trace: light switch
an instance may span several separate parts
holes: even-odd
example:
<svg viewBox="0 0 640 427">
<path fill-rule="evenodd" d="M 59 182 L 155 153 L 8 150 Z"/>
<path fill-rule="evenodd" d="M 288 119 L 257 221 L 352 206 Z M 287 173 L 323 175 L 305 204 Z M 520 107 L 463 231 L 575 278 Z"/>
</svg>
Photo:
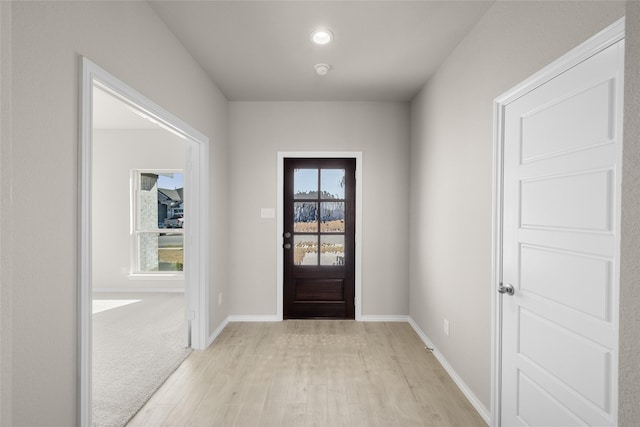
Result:
<svg viewBox="0 0 640 427">
<path fill-rule="evenodd" d="M 275 208 L 261 208 L 261 218 L 264 219 L 275 218 Z"/>
</svg>

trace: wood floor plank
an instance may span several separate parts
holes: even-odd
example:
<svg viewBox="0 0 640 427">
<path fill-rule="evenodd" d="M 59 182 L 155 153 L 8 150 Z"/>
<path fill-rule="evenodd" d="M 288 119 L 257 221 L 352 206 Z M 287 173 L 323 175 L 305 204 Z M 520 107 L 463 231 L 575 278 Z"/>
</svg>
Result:
<svg viewBox="0 0 640 427">
<path fill-rule="evenodd" d="M 190 419 L 187 425 L 190 427 L 233 427 L 241 409 L 241 405 L 223 404 L 215 404 L 206 408 L 210 411 L 207 413 L 200 411 L 196 416 L 196 414 Z"/>
<path fill-rule="evenodd" d="M 261 416 L 258 425 L 262 427 L 278 427 L 282 425 L 284 417 L 284 412 L 286 404 L 283 400 L 277 400 L 269 399 L 269 396 L 267 396 Z"/>
<path fill-rule="evenodd" d="M 239 413 L 234 425 L 236 427 L 252 427 L 257 426 L 261 418 L 264 409 L 269 387 L 263 384 L 256 385 L 250 385 L 245 396 Z"/>
<path fill-rule="evenodd" d="M 306 404 L 285 404 L 284 408 L 283 413 L 282 427 L 299 427 L 304 425 L 306 405 Z"/>
<path fill-rule="evenodd" d="M 290 386 L 292 381 L 291 376 L 279 375 L 274 378 L 270 386 L 269 393 L 267 397 L 267 402 L 274 402 L 283 403 L 287 402 L 287 398 Z"/>
<path fill-rule="evenodd" d="M 342 426 L 347 427 L 351 425 L 351 422 L 348 403 L 346 397 L 346 390 L 345 381 L 331 380 L 327 387 L 327 407 L 328 411 L 327 416 L 327 425 L 331 426 L 340 427 Z"/>
<path fill-rule="evenodd" d="M 230 323 L 207 350 L 194 352 L 128 425 L 135 427 L 175 426 L 208 427 L 229 426 L 318 427 L 426 426 L 449 427 L 453 426 L 486 427 L 485 423 L 407 323 L 367 323 L 351 321 L 290 320 L 270 323 Z"/>
<path fill-rule="evenodd" d="M 329 425 L 328 420 L 328 392 L 326 384 L 312 384 L 309 386 L 307 402 L 305 410 L 305 418 L 304 427 L 325 427 Z"/>
<path fill-rule="evenodd" d="M 356 404 L 348 403 L 350 427 L 369 427 L 374 425 L 373 415 L 368 404 Z"/>
<path fill-rule="evenodd" d="M 196 409 L 205 395 L 207 390 L 207 387 L 205 383 L 199 381 L 194 383 L 194 386 L 189 388 L 187 393 L 183 397 L 174 407 L 174 408 L 166 419 L 162 424 L 162 426 L 171 427 L 181 427 L 187 425 Z"/>
<path fill-rule="evenodd" d="M 171 412 L 175 409 L 175 405 L 159 404 L 152 404 L 146 406 L 139 411 L 127 425 L 131 427 L 159 426 L 165 421 Z"/>
</svg>

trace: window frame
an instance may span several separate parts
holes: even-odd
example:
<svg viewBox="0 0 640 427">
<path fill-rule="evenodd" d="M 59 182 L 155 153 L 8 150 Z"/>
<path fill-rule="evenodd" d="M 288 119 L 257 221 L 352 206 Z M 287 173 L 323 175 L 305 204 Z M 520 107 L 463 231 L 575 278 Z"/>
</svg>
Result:
<svg viewBox="0 0 640 427">
<path fill-rule="evenodd" d="M 142 228 L 139 226 L 140 222 L 140 204 L 141 178 L 143 174 L 154 174 L 159 175 L 163 174 L 178 173 L 184 177 L 186 173 L 184 169 L 132 169 L 130 177 L 130 212 L 129 216 L 130 222 L 129 230 L 130 242 L 130 250 L 129 279 L 145 279 L 149 278 L 171 280 L 184 280 L 184 265 L 182 271 L 146 271 L 140 269 L 140 241 L 139 236 L 144 233 L 167 234 L 167 230 L 171 230 L 170 234 L 179 234 L 183 236 L 183 264 L 184 262 L 184 250 L 186 246 L 184 228 L 171 228 L 173 229 L 159 228 L 156 223 L 155 228 Z"/>
</svg>

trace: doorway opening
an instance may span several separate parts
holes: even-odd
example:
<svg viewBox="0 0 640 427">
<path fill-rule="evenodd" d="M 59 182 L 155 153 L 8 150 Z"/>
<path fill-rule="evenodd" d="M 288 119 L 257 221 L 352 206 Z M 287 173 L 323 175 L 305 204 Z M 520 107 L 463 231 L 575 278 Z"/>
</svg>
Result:
<svg viewBox="0 0 640 427">
<path fill-rule="evenodd" d="M 125 220 L 129 238 L 123 251 L 127 259 L 109 268 L 130 283 L 128 291 L 143 290 L 145 298 L 151 294 L 147 291 L 175 291 L 171 303 L 175 316 L 184 323 L 175 334 L 183 348 L 206 349 L 208 333 L 208 273 L 207 263 L 209 251 L 208 232 L 208 138 L 98 66 L 86 58 L 82 58 L 80 138 L 79 257 L 79 417 L 81 426 L 92 426 L 95 421 L 92 414 L 93 318 L 93 295 L 96 290 L 116 291 L 123 289 L 99 289 L 95 281 L 97 269 L 102 267 L 96 261 L 97 225 L 109 228 L 112 222 Z M 96 189 L 97 177 L 96 159 L 105 155 L 96 143 L 102 136 L 95 129 L 94 98 L 105 95 L 116 101 L 128 114 L 146 122 L 156 135 L 148 138 L 151 144 L 142 150 L 141 158 L 155 151 L 170 151 L 171 157 L 182 157 L 182 163 L 141 165 L 134 167 L 123 165 L 143 139 L 141 133 L 129 136 L 132 143 L 118 151 L 111 140 L 101 146 L 107 146 L 114 158 L 107 162 L 107 167 L 123 166 L 126 170 L 126 189 L 118 188 L 117 195 L 125 197 L 125 202 L 119 203 Z M 185 228 L 176 226 L 170 230 L 161 230 L 159 216 L 162 195 L 158 190 L 159 177 L 175 176 L 183 170 L 183 189 L 188 191 L 183 200 L 162 200 L 188 216 L 175 223 Z M 120 308 L 123 312 L 144 305 L 141 296 L 129 294 L 131 298 L 118 297 L 117 305 L 127 300 Z M 140 209 L 142 199 L 141 188 L 136 188 L 135 183 L 147 186 L 145 209 L 127 214 L 127 205 Z M 114 171 L 107 171 L 107 182 L 120 175 Z M 156 289 L 142 284 L 153 277 Z M 141 226 L 140 216 L 147 218 L 153 224 Z M 168 146 L 162 148 L 159 139 L 172 139 Z M 105 302 L 108 298 L 98 303 L 105 314 Z M 97 202 L 108 204 L 98 209 Z M 157 361 L 155 355 L 150 355 L 150 360 Z M 103 220 L 98 224 L 96 218 L 101 216 Z M 106 312 L 114 310 L 111 303 Z"/>
<path fill-rule="evenodd" d="M 184 272 L 184 213 L 185 195 L 184 176 L 186 144 L 183 139 L 152 122 L 101 88 L 94 86 L 93 99 L 92 184 L 92 275 L 92 422 L 95 427 L 107 427 L 123 425 L 136 413 L 149 396 L 190 354 Z"/>
</svg>

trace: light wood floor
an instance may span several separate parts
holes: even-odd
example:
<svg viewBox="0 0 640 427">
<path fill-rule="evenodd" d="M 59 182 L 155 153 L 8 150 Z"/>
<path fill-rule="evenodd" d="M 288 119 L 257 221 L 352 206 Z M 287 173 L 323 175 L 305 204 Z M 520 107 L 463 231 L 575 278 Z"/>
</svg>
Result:
<svg viewBox="0 0 640 427">
<path fill-rule="evenodd" d="M 407 323 L 367 323 L 351 321 L 309 320 L 290 320 L 276 323 L 230 323 L 208 350 L 193 352 L 134 418 L 128 426 L 290 426 L 294 427 L 313 426 L 323 427 L 346 426 L 437 426 L 486 427 L 485 423 Z"/>
</svg>

